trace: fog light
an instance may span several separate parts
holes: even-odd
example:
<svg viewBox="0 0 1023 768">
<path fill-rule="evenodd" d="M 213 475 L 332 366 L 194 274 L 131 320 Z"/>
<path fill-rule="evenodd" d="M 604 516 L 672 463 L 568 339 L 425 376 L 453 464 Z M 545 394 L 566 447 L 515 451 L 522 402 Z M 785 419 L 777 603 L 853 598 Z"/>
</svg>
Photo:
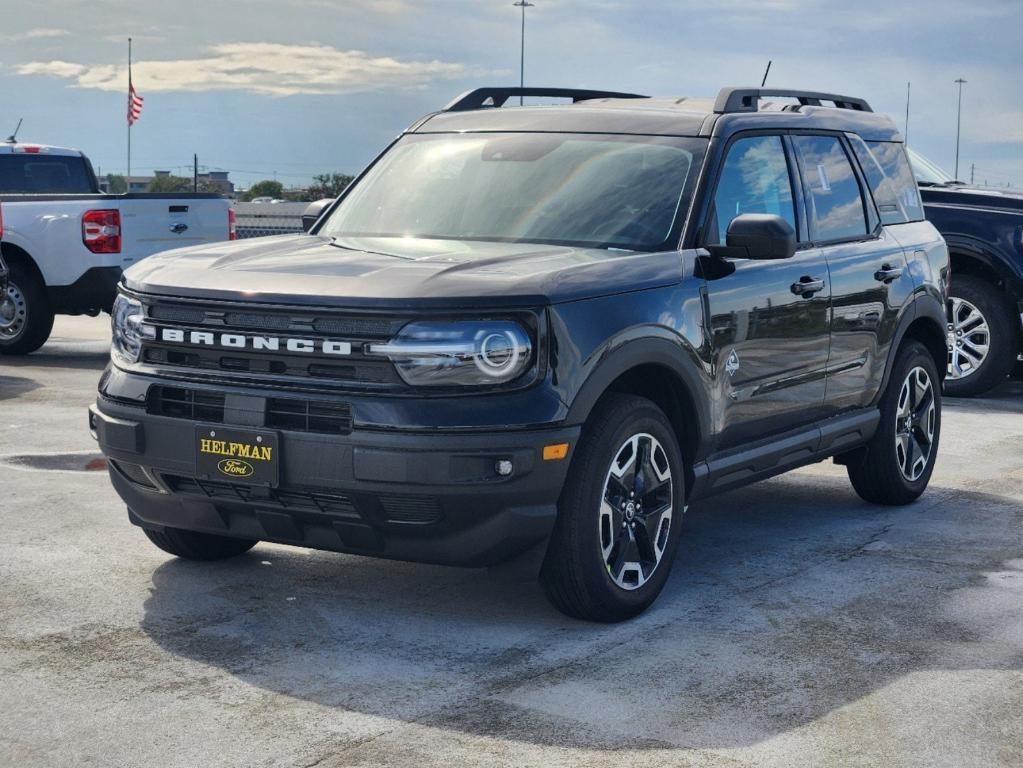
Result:
<svg viewBox="0 0 1023 768">
<path fill-rule="evenodd" d="M 511 460 L 498 460 L 495 464 L 495 470 L 498 475 L 504 477 L 511 475 L 513 471 L 513 464 Z"/>
</svg>

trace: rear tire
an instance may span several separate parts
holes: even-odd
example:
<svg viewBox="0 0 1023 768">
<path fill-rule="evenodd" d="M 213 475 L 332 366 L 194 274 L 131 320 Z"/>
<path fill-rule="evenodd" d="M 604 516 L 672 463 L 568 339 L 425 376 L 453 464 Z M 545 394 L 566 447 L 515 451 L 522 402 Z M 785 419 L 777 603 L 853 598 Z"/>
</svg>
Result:
<svg viewBox="0 0 1023 768">
<path fill-rule="evenodd" d="M 253 540 L 239 539 L 167 527 L 159 531 L 147 529 L 142 530 L 153 544 L 165 552 L 185 559 L 203 561 L 223 560 L 237 556 L 251 549 L 257 542 Z"/>
<path fill-rule="evenodd" d="M 908 504 L 917 499 L 926 489 L 933 471 L 939 444 L 941 421 L 941 402 L 940 379 L 933 357 L 921 343 L 910 339 L 900 350 L 880 405 L 880 422 L 874 436 L 865 447 L 846 457 L 847 473 L 857 494 L 869 503 L 896 506 Z"/>
<path fill-rule="evenodd" d="M 641 397 L 613 394 L 601 401 L 584 427 L 559 505 L 559 514 L 539 577 L 548 599 L 561 612 L 580 619 L 605 622 L 623 621 L 642 612 L 657 598 L 667 580 L 679 539 L 684 505 L 683 458 L 670 422 L 654 403 Z"/>
<path fill-rule="evenodd" d="M 9 265 L 9 283 L 6 296 L 0 298 L 0 355 L 24 355 L 36 351 L 47 341 L 52 330 L 54 315 L 44 286 L 34 272 L 16 262 Z"/>
<path fill-rule="evenodd" d="M 1020 349 L 1020 321 L 1001 289 L 984 279 L 969 274 L 954 277 L 949 304 L 948 330 L 952 336 L 947 375 L 944 384 L 944 393 L 954 397 L 971 397 L 983 394 L 1003 381 L 1015 366 Z"/>
</svg>

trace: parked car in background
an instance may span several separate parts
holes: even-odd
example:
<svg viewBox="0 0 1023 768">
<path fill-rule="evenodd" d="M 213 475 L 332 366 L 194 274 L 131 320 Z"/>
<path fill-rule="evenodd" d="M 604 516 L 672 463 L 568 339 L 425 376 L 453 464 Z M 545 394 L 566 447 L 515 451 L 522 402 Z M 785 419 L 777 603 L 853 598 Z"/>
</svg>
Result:
<svg viewBox="0 0 1023 768">
<path fill-rule="evenodd" d="M 944 390 L 952 396 L 976 396 L 986 392 L 1003 380 L 1013 368 L 1023 348 L 1023 192 L 1010 189 L 975 186 L 954 179 L 936 165 L 917 153 L 910 151 L 914 172 L 920 188 L 927 219 L 932 222 L 948 243 L 953 273 L 949 306 L 948 336 L 949 360 Z"/>
<path fill-rule="evenodd" d="M 572 616 L 614 622 L 639 613 L 655 599 L 668 578 L 689 502 L 829 457 L 845 466 L 855 492 L 871 503 L 905 505 L 923 494 L 935 465 L 940 433 L 948 258 L 945 242 L 926 220 L 898 130 L 860 98 L 793 91 L 726 88 L 714 99 L 664 98 L 562 89 L 482 88 L 412 125 L 320 216 L 309 232 L 161 255 L 126 271 L 115 306 L 112 355 L 89 420 L 130 517 L 160 549 L 184 558 L 211 560 L 239 555 L 261 540 L 398 559 L 473 566 L 532 563 L 552 604 Z M 501 108 L 518 95 L 569 98 L 572 105 Z"/>
<path fill-rule="evenodd" d="M 217 194 L 102 194 L 89 159 L 78 150 L 8 141 L 0 144 L 0 253 L 10 269 L 9 284 L 0 299 L 0 354 L 25 354 L 40 348 L 49 336 L 55 314 L 96 314 L 110 309 L 122 270 L 157 252 L 178 247 L 233 239 L 233 213 L 229 201 Z"/>
</svg>

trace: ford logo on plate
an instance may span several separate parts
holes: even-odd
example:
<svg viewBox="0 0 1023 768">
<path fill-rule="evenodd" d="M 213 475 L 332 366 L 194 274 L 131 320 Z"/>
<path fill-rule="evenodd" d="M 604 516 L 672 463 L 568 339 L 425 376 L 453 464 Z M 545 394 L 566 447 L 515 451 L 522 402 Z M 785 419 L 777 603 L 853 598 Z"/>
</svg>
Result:
<svg viewBox="0 0 1023 768">
<path fill-rule="evenodd" d="M 223 459 L 217 465 L 220 472 L 226 476 L 235 477 L 248 477 L 254 474 L 254 469 L 252 465 L 245 461 L 237 459 Z"/>
</svg>

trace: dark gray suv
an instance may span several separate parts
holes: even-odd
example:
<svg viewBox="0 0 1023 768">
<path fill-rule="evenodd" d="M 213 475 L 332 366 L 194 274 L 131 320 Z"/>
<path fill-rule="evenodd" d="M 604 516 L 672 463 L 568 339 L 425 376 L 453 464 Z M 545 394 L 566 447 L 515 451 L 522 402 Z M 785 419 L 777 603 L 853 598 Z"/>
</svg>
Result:
<svg viewBox="0 0 1023 768">
<path fill-rule="evenodd" d="M 126 271 L 115 307 L 113 351 L 89 419 L 131 518 L 158 547 L 183 558 L 216 559 L 240 554 L 262 540 L 391 558 L 474 566 L 534 564 L 551 602 L 570 615 L 611 622 L 634 615 L 653 602 L 668 578 L 688 503 L 828 457 L 846 466 L 855 491 L 872 503 L 905 505 L 927 487 L 939 444 L 948 270 L 948 249 L 924 213 L 898 131 L 860 99 L 809 92 L 726 88 L 714 99 L 656 98 L 592 91 L 490 88 L 471 92 L 411 126 L 319 218 L 309 233 L 190 248 L 153 257 Z M 570 98 L 570 105 L 500 108 L 519 95 Z"/>
</svg>

